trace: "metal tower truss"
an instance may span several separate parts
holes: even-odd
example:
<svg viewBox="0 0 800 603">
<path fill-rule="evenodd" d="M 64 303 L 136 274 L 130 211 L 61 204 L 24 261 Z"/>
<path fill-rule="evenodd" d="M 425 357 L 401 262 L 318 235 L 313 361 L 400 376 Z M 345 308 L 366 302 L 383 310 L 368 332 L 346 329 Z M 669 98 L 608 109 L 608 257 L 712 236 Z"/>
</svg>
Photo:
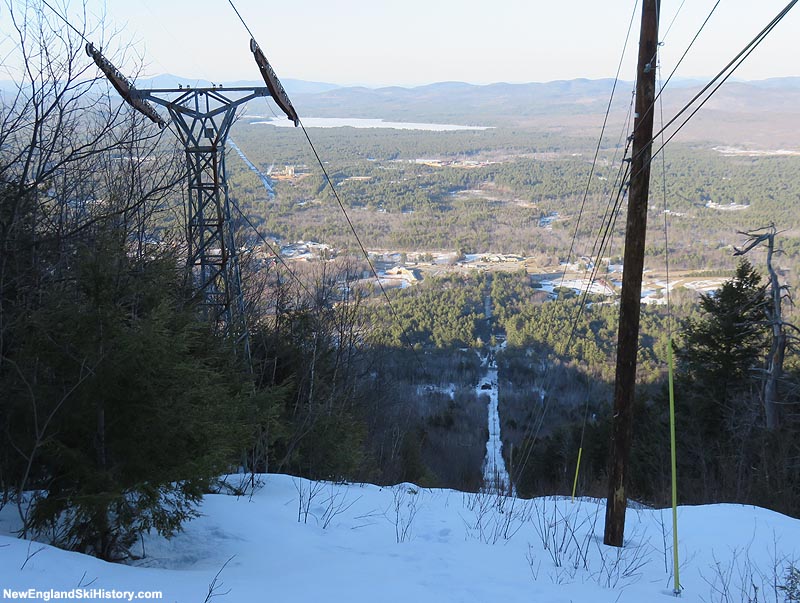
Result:
<svg viewBox="0 0 800 603">
<path fill-rule="evenodd" d="M 235 338 L 243 347 L 246 357 L 250 357 L 247 327 L 245 323 L 239 259 L 231 216 L 225 165 L 225 149 L 228 133 L 235 119 L 237 108 L 256 98 L 271 95 L 267 88 L 228 87 L 186 88 L 176 89 L 130 90 L 133 99 L 160 105 L 167 109 L 179 137 L 184 145 L 187 165 L 188 199 L 186 218 L 188 249 L 188 266 L 193 274 L 195 289 L 200 297 L 208 318 L 223 327 L 226 334 Z"/>
<path fill-rule="evenodd" d="M 296 127 L 301 122 L 277 76 L 255 40 L 251 38 L 250 49 L 267 87 L 212 87 L 139 90 L 90 43 L 86 43 L 86 52 L 103 72 L 124 100 L 163 129 L 167 124 L 149 103 L 165 106 L 185 149 L 187 165 L 188 197 L 186 224 L 188 248 L 188 266 L 192 273 L 197 294 L 201 299 L 207 317 L 223 328 L 226 335 L 234 337 L 244 352 L 249 365 L 250 355 L 248 331 L 245 319 L 239 260 L 231 217 L 225 166 L 225 149 L 227 137 L 239 107 L 256 98 L 271 96 Z"/>
</svg>

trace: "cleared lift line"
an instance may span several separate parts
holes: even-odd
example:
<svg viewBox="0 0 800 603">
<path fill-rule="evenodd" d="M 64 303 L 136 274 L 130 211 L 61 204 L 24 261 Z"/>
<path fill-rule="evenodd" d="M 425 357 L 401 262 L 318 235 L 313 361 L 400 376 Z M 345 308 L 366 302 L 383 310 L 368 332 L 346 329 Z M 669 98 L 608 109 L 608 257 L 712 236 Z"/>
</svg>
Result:
<svg viewBox="0 0 800 603">
<path fill-rule="evenodd" d="M 478 396 L 487 396 L 488 437 L 483 465 L 483 489 L 488 492 L 504 495 L 515 495 L 515 489 L 507 468 L 503 454 L 503 445 L 501 435 L 501 426 L 499 412 L 499 384 L 496 354 L 500 346 L 491 346 L 488 353 L 481 358 L 481 366 L 483 370 L 483 376 L 478 382 L 476 389 Z M 492 315 L 491 296 L 487 295 L 484 300 L 485 315 L 487 323 L 491 321 Z"/>
</svg>

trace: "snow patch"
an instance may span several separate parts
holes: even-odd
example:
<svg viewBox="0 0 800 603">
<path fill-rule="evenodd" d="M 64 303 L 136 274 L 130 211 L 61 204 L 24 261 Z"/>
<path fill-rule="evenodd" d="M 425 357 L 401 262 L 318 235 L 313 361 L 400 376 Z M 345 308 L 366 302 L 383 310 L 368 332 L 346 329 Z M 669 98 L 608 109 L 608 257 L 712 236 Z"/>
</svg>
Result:
<svg viewBox="0 0 800 603">
<path fill-rule="evenodd" d="M 671 596 L 672 533 L 669 512 L 630 503 L 627 514 L 625 547 L 619 549 L 602 545 L 605 501 L 559 498 L 520 499 L 489 493 L 463 493 L 450 490 L 428 490 L 409 484 L 386 487 L 315 482 L 284 475 L 268 475 L 252 497 L 206 495 L 199 516 L 170 541 L 151 534 L 143 539 L 147 557 L 135 566 L 109 564 L 87 556 L 0 535 L 1 590 L 70 590 L 78 587 L 163 592 L 163 601 L 203 602 L 218 571 L 219 602 L 259 603 L 265 601 L 371 603 L 375 601 L 429 603 L 447 601 L 520 603 L 529 601 L 615 603 L 676 600 Z M 682 603 L 717 601 L 722 587 L 741 601 L 758 586 L 758 600 L 781 601 L 786 597 L 774 587 L 783 584 L 787 565 L 800 559 L 800 521 L 751 506 L 721 504 L 679 508 Z M 11 504 L 0 510 L 4 528 L 17 512 Z"/>
</svg>

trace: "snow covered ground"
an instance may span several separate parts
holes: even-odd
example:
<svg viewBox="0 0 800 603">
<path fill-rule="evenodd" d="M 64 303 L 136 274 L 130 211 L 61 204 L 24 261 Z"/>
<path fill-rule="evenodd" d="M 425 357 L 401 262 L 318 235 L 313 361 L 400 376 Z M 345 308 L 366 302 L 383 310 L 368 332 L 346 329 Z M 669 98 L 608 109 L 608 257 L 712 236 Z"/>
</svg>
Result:
<svg viewBox="0 0 800 603">
<path fill-rule="evenodd" d="M 561 287 L 571 289 L 578 293 L 582 293 L 588 289 L 589 293 L 611 296 L 615 294 L 614 290 L 602 282 L 596 281 L 586 278 L 580 279 L 571 279 L 555 281 L 543 280 L 540 284 L 542 290 L 553 293 L 556 287 Z"/>
<path fill-rule="evenodd" d="M 447 385 L 421 384 L 416 387 L 417 396 L 421 396 L 430 393 L 436 393 L 448 396 L 450 400 L 454 400 L 457 387 L 455 383 L 450 383 Z"/>
<path fill-rule="evenodd" d="M 488 397 L 487 413 L 488 429 L 488 437 L 486 445 L 486 453 L 483 468 L 484 489 L 488 492 L 495 492 L 508 493 L 511 481 L 502 454 L 502 446 L 499 410 L 499 394 L 498 371 L 495 359 L 490 362 L 488 356 L 483 359 L 484 372 L 476 387 L 476 394 L 479 396 L 483 395 Z"/>
<path fill-rule="evenodd" d="M 628 510 L 625 548 L 617 549 L 602 545 L 604 505 L 591 500 L 545 499 L 523 500 L 487 494 L 468 494 L 447 490 L 424 490 L 408 483 L 390 487 L 317 483 L 284 475 L 267 475 L 251 498 L 209 494 L 202 503 L 202 516 L 186 525 L 184 532 L 169 541 L 153 535 L 144 539 L 145 558 L 132 566 L 108 564 L 89 557 L 0 535 L 0 596 L 29 589 L 67 591 L 77 588 L 162 592 L 164 602 L 203 603 L 212 587 L 215 602 L 428 602 L 643 602 L 672 600 L 670 512 L 644 509 Z M 732 505 L 679 508 L 682 602 L 744 601 L 758 589 L 758 601 L 784 601 L 783 593 L 774 589 L 784 581 L 784 568 L 800 554 L 800 521 L 757 508 Z M 14 527 L 15 510 L 7 507 L 0 512 L 0 528 L 4 533 Z"/>
</svg>

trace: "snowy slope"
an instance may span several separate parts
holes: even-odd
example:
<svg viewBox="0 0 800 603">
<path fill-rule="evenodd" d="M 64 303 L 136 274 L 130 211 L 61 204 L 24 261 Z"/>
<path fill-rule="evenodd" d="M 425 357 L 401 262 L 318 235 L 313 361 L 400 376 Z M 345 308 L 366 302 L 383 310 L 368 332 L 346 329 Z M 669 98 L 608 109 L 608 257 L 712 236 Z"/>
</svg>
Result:
<svg viewBox="0 0 800 603">
<path fill-rule="evenodd" d="M 484 375 L 475 390 L 478 396 L 484 395 L 488 397 L 488 437 L 486 447 L 486 451 L 483 468 L 484 489 L 488 492 L 508 493 L 511 481 L 502 454 L 502 444 L 499 411 L 498 384 L 498 372 L 496 362 L 488 363 L 488 357 L 484 362 Z"/>
<path fill-rule="evenodd" d="M 391 487 L 314 483 L 284 475 L 268 475 L 252 498 L 217 495 L 206 496 L 200 516 L 170 542 L 155 536 L 144 539 L 147 556 L 134 567 L 107 564 L 88 557 L 0 535 L 0 598 L 4 589 L 69 589 L 90 584 L 91 588 L 164 591 L 163 601 L 203 603 L 218 572 L 214 601 L 257 602 L 285 601 L 438 603 L 448 601 L 637 602 L 672 601 L 669 512 L 641 509 L 627 512 L 627 546 L 620 550 L 602 546 L 604 505 L 589 500 L 539 499 L 526 501 L 487 494 L 467 494 L 445 490 L 424 490 L 408 484 Z M 783 601 L 783 593 L 774 594 L 788 561 L 796 561 L 800 552 L 800 521 L 761 509 L 734 505 L 680 508 L 680 546 L 683 601 L 741 601 L 757 587 L 759 601 Z M 0 531 L 7 533 L 15 527 L 15 510 L 7 507 L 0 512 Z"/>
</svg>

